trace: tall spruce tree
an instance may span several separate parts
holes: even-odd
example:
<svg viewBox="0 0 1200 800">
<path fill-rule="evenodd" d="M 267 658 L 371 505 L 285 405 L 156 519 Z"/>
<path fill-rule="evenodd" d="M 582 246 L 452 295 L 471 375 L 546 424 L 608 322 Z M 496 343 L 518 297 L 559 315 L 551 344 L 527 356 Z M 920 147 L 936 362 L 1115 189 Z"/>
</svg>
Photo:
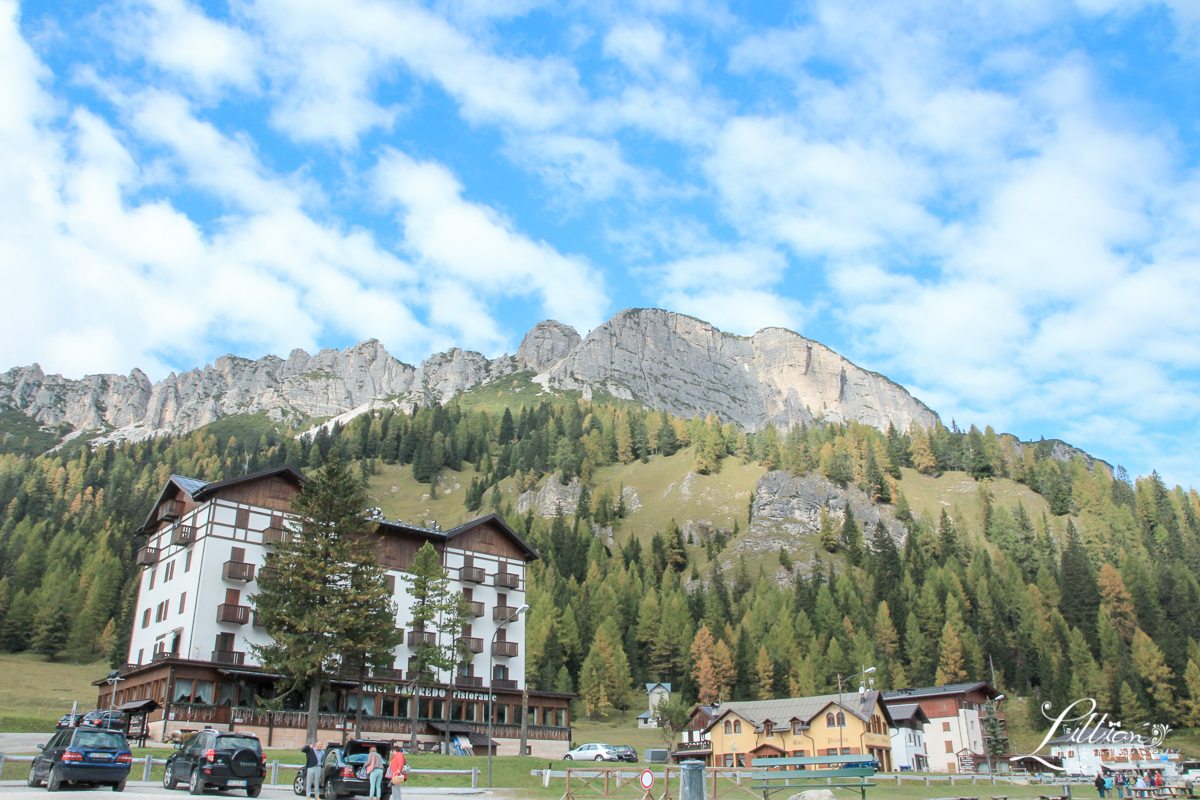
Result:
<svg viewBox="0 0 1200 800">
<path fill-rule="evenodd" d="M 267 646 L 250 645 L 265 670 L 283 674 L 293 690 L 309 687 L 307 739 L 315 740 L 321 691 L 328 678 L 346 667 L 358 672 L 370 667 L 391 667 L 393 649 L 400 644 L 395 607 L 382 570 L 374 558 L 363 512 L 367 501 L 360 481 L 336 454 L 303 485 L 291 503 L 297 521 L 292 536 L 277 545 L 271 568 L 260 572 L 258 594 L 250 598 L 257 620 L 272 640 Z"/>
</svg>

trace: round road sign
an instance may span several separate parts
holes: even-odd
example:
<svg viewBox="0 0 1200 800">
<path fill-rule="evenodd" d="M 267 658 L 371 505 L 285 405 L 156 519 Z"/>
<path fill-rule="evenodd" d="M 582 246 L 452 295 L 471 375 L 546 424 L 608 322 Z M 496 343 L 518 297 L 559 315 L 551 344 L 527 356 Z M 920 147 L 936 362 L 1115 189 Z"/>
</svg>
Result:
<svg viewBox="0 0 1200 800">
<path fill-rule="evenodd" d="M 643 789 L 648 791 L 652 788 L 654 781 L 654 776 L 651 770 L 647 768 L 640 773 L 639 780 L 640 784 Z"/>
</svg>

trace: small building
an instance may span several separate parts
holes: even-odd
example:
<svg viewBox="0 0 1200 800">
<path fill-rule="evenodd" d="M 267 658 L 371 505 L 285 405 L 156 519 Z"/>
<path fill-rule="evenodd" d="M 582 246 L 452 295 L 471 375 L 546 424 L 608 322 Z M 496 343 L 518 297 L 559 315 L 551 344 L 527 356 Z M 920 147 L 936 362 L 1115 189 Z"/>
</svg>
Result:
<svg viewBox="0 0 1200 800">
<path fill-rule="evenodd" d="M 876 760 L 881 771 L 891 771 L 893 767 L 889 729 L 893 721 L 877 690 L 872 690 L 846 694 L 746 702 L 730 702 L 721 705 L 705 731 L 711 737 L 711 752 L 705 760 L 708 766 L 747 767 L 754 758 L 863 754 L 865 760 Z"/>
<path fill-rule="evenodd" d="M 884 692 L 883 700 L 890 708 L 900 704 L 917 703 L 929 720 L 925 725 L 925 741 L 929 770 L 937 772 L 962 772 L 969 765 L 972 772 L 975 764 L 986 761 L 981 716 L 986 704 L 999 696 L 999 692 L 985 682 L 946 684 L 938 687 L 910 688 Z"/>
<path fill-rule="evenodd" d="M 683 760 L 698 759 L 707 760 L 712 752 L 711 733 L 708 729 L 716 714 L 716 710 L 720 706 L 712 705 L 696 705 L 691 711 L 688 726 L 681 733 L 681 740 L 677 745 L 672 757 L 677 763 Z"/>
<path fill-rule="evenodd" d="M 924 771 L 928 769 L 929 761 L 925 746 L 925 725 L 930 722 L 918 703 L 896 704 L 888 707 L 893 721 L 890 731 L 893 763 L 896 768 L 902 770 Z"/>
<path fill-rule="evenodd" d="M 654 719 L 654 712 L 659 702 L 666 702 L 670 700 L 671 683 L 646 683 L 645 687 L 648 694 L 648 711 L 639 715 L 637 719 L 639 728 L 657 728 L 658 726 Z"/>
<path fill-rule="evenodd" d="M 1085 727 L 1066 732 L 1047 743 L 1052 761 L 1057 758 L 1066 774 L 1093 776 L 1101 772 L 1158 770 L 1165 778 L 1178 776 L 1178 752 L 1162 751 L 1152 746 L 1148 738 L 1120 728 L 1102 727 Z"/>
</svg>

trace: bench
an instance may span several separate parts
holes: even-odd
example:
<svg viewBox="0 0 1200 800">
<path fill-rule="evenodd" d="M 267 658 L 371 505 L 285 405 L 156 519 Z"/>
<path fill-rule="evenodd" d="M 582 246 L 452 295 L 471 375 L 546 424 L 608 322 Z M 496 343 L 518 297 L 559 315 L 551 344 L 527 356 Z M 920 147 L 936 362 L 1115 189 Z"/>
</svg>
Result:
<svg viewBox="0 0 1200 800">
<path fill-rule="evenodd" d="M 863 762 L 871 761 L 870 756 L 856 755 L 834 756 L 757 758 L 751 761 L 751 766 L 756 769 L 751 788 L 762 792 L 763 800 L 770 800 L 769 795 L 773 792 L 786 789 L 818 788 L 807 784 L 819 782 L 819 787 L 833 789 L 846 789 L 860 793 L 861 800 L 865 800 L 865 789 L 877 785 L 866 781 L 875 774 L 874 766 L 862 766 Z M 831 769 L 810 769 L 809 767 L 839 764 L 848 765 Z M 846 779 L 858 779 L 853 782 Z"/>
</svg>

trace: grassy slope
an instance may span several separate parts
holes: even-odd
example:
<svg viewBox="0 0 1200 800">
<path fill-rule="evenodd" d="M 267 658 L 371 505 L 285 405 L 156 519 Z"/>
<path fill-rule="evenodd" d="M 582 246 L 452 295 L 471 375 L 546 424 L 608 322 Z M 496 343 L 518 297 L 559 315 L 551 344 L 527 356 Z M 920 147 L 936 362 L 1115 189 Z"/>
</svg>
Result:
<svg viewBox="0 0 1200 800">
<path fill-rule="evenodd" d="M 95 707 L 98 691 L 90 682 L 108 674 L 108 664 L 77 665 L 72 663 L 51 663 L 32 653 L 9 654 L 0 652 L 0 673 L 4 676 L 0 683 L 0 731 L 9 732 L 52 730 L 55 722 L 63 715 L 70 712 L 72 701 L 78 701 L 80 711 L 88 711 Z"/>
</svg>

